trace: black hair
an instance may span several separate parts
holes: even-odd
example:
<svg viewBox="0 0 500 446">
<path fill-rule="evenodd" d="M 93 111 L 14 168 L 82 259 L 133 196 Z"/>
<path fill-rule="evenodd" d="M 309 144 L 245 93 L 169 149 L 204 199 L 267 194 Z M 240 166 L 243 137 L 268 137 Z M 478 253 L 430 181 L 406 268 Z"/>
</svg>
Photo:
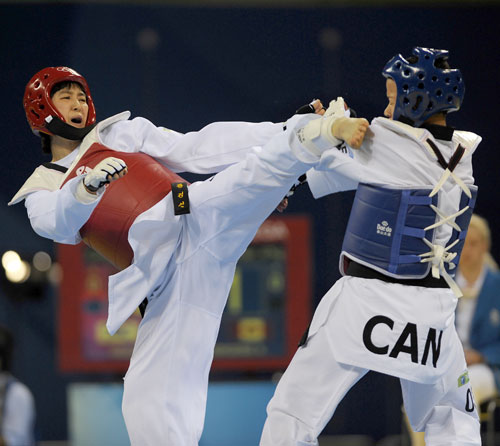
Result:
<svg viewBox="0 0 500 446">
<path fill-rule="evenodd" d="M 55 84 L 52 88 L 50 92 L 50 97 L 52 98 L 56 92 L 61 90 L 65 88 L 71 88 L 71 86 L 75 85 L 79 87 L 85 94 L 86 95 L 85 91 L 83 87 L 80 83 L 73 81 L 62 81 L 62 82 Z"/>
</svg>

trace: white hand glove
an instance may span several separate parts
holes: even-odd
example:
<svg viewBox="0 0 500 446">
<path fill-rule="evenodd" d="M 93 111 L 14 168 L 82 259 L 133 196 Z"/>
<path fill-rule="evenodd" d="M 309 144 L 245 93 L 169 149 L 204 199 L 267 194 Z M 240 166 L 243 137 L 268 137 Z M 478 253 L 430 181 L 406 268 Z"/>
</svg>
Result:
<svg viewBox="0 0 500 446">
<path fill-rule="evenodd" d="M 361 118 L 349 118 L 350 113 L 346 109 L 344 99 L 339 96 L 336 100 L 332 100 L 328 108 L 322 118 L 310 121 L 303 129 L 299 129 L 297 133 L 300 142 L 311 152 L 319 156 L 324 151 L 340 144 L 344 141 L 352 148 L 359 149 L 363 141 L 369 126 L 368 120 Z"/>
<path fill-rule="evenodd" d="M 90 173 L 86 175 L 83 181 L 85 186 L 90 192 L 94 193 L 98 191 L 107 184 L 124 176 L 127 172 L 127 167 L 124 161 L 120 159 L 112 157 L 108 157 L 98 163 Z"/>
<path fill-rule="evenodd" d="M 312 153 L 319 156 L 326 150 L 341 144 L 343 141 L 333 136 L 332 127 L 333 124 L 338 118 L 332 115 L 328 116 L 325 115 L 310 121 L 306 124 L 304 128 L 298 129 L 296 133 L 300 143 Z"/>
</svg>

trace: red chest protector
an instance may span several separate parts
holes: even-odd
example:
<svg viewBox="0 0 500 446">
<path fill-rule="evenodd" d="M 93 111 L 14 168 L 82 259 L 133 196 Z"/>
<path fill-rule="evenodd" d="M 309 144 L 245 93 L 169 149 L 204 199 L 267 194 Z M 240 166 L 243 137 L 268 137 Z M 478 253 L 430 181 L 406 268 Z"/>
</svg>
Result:
<svg viewBox="0 0 500 446">
<path fill-rule="evenodd" d="M 93 143 L 69 174 L 64 183 L 85 171 L 85 167 L 93 168 L 102 160 L 108 157 L 116 157 L 121 159 L 127 164 L 128 172 L 124 177 L 108 185 L 106 192 L 86 223 L 80 230 L 80 235 L 85 243 L 105 258 L 120 270 L 124 269 L 132 263 L 133 252 L 128 242 L 128 234 L 130 227 L 137 216 L 157 203 L 171 191 L 171 183 L 185 181 L 179 176 L 148 155 L 141 153 L 128 153 L 114 151 L 99 143 Z"/>
</svg>

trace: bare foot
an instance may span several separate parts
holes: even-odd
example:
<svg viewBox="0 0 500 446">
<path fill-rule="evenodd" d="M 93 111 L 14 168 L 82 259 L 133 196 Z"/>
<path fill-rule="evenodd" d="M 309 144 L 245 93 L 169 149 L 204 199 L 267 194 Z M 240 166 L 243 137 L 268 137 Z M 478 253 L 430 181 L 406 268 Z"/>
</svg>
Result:
<svg viewBox="0 0 500 446">
<path fill-rule="evenodd" d="M 343 117 L 335 120 L 332 126 L 332 132 L 334 136 L 346 142 L 351 147 L 355 149 L 359 149 L 364 139 L 366 133 L 369 127 L 369 122 L 363 118 L 351 118 Z"/>
</svg>

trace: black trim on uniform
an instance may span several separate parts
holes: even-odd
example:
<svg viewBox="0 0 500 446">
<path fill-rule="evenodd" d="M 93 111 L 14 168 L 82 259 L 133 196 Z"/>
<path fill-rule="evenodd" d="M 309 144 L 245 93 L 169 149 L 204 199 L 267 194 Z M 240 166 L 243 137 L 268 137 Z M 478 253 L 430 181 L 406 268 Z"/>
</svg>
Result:
<svg viewBox="0 0 500 446">
<path fill-rule="evenodd" d="M 371 279 L 376 279 L 390 283 L 396 283 L 409 286 L 417 286 L 429 288 L 450 288 L 443 277 L 436 279 L 433 277 L 431 272 L 425 277 L 421 279 L 400 279 L 384 275 L 384 274 L 349 259 L 349 262 L 345 275 L 350 276 Z"/>
<path fill-rule="evenodd" d="M 453 127 L 425 123 L 421 125 L 421 128 L 425 128 L 427 130 L 438 140 L 451 141 L 455 130 Z"/>
<path fill-rule="evenodd" d="M 438 163 L 443 169 L 447 169 L 448 168 L 448 164 L 441 153 L 438 148 L 431 139 L 427 139 L 427 142 L 433 151 L 437 158 Z"/>
<path fill-rule="evenodd" d="M 459 144 L 457 148 L 451 157 L 449 162 L 446 162 L 443 156 L 436 145 L 434 144 L 432 140 L 428 138 L 426 141 L 429 145 L 435 154 L 438 162 L 443 169 L 447 169 L 452 172 L 458 164 L 465 153 L 465 149 Z"/>
<path fill-rule="evenodd" d="M 455 129 L 451 127 L 428 123 L 424 123 L 419 127 L 428 130 L 437 140 L 451 141 Z M 411 126 L 414 126 L 414 121 L 404 116 L 399 116 L 398 121 Z"/>
<path fill-rule="evenodd" d="M 148 300 L 149 299 L 145 298 L 138 307 L 142 318 L 144 318 L 145 313 L 147 305 L 148 305 Z"/>
<path fill-rule="evenodd" d="M 414 122 L 415 123 L 412 119 L 408 118 L 405 116 L 400 116 L 397 120 L 405 124 L 412 126 L 414 126 Z"/>
<path fill-rule="evenodd" d="M 298 347 L 301 347 L 306 346 L 309 334 L 310 326 L 312 324 L 309 324 L 302 336 L 298 344 Z"/>
<path fill-rule="evenodd" d="M 465 153 L 465 148 L 463 148 L 459 143 L 459 145 L 455 152 L 450 159 L 448 167 L 449 171 L 453 171 L 458 164 Z"/>
<path fill-rule="evenodd" d="M 62 173 L 66 173 L 68 169 L 65 167 L 54 163 L 48 162 L 42 164 L 44 167 L 62 172 Z"/>
</svg>

